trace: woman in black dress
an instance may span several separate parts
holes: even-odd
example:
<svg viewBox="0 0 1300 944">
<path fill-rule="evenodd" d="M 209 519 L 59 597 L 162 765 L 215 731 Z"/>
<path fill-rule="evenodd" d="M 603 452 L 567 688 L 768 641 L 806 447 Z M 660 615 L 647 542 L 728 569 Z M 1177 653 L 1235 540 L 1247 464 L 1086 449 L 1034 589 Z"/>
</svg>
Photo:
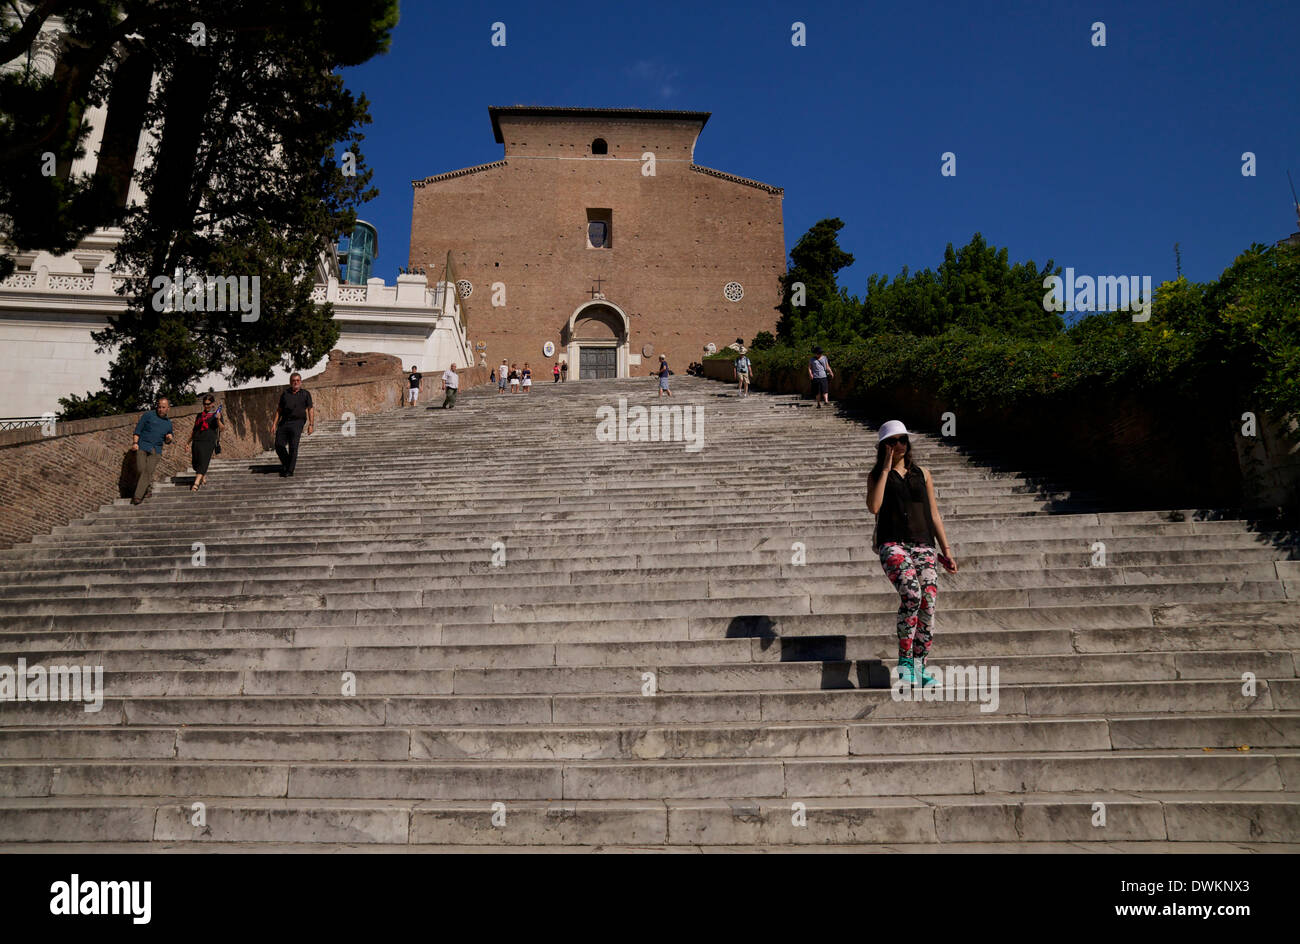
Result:
<svg viewBox="0 0 1300 944">
<path fill-rule="evenodd" d="M 221 407 L 216 405 L 216 399 L 212 394 L 204 395 L 202 410 L 196 417 L 190 440 L 192 465 L 197 475 L 190 491 L 197 491 L 204 482 L 212 456 L 217 447 L 220 432 L 224 427 Z"/>
</svg>

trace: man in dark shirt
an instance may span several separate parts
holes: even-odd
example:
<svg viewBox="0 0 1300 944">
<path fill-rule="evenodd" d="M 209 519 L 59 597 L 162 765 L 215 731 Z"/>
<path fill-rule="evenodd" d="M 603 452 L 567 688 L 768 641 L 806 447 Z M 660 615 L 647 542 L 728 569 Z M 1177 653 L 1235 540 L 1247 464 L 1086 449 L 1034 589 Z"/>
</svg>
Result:
<svg viewBox="0 0 1300 944">
<path fill-rule="evenodd" d="M 173 424 L 167 417 L 170 405 L 166 398 L 160 398 L 155 410 L 147 411 L 141 415 L 134 429 L 131 450 L 135 452 L 136 466 L 138 477 L 132 504 L 138 505 L 143 501 L 151 487 L 153 477 L 160 458 L 164 443 L 171 442 L 173 437 Z"/>
<path fill-rule="evenodd" d="M 407 405 L 416 406 L 421 386 L 422 374 L 418 372 L 416 366 L 412 364 L 411 371 L 408 377 L 409 387 Z"/>
<path fill-rule="evenodd" d="M 308 436 L 314 431 L 314 409 L 311 394 L 302 388 L 301 374 L 294 372 L 290 378 L 290 389 L 281 394 L 273 427 L 275 449 L 282 464 L 281 477 L 292 476 L 295 470 L 300 438 L 305 424 Z"/>
</svg>

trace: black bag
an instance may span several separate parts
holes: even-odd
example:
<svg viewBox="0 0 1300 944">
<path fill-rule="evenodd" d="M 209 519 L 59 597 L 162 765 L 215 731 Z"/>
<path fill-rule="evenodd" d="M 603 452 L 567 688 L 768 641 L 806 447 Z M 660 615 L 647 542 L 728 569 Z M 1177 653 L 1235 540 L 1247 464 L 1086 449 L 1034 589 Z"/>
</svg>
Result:
<svg viewBox="0 0 1300 944">
<path fill-rule="evenodd" d="M 214 447 L 214 455 L 219 455 L 221 452 L 221 447 L 219 439 L 218 439 Z"/>
</svg>

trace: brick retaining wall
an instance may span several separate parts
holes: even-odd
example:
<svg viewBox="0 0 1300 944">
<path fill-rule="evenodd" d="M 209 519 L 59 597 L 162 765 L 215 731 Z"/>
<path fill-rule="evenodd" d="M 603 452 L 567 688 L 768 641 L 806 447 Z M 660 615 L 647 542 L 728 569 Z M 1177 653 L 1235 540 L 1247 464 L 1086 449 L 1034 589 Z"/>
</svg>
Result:
<svg viewBox="0 0 1300 944">
<path fill-rule="evenodd" d="M 1119 508 L 1186 507 L 1238 509 L 1263 515 L 1300 510 L 1300 451 L 1283 441 L 1275 423 L 1261 416 L 1261 435 L 1255 448 L 1245 448 L 1239 433 L 1241 412 L 1211 399 L 1193 401 L 1152 390 L 1135 394 L 1105 389 L 1085 397 L 1029 403 L 1013 409 L 967 407 L 955 410 L 959 441 L 995 449 L 1008 467 L 1051 470 L 1061 483 L 1105 495 Z M 953 408 L 928 391 L 919 388 L 861 391 L 852 372 L 837 371 L 830 385 L 832 400 L 848 400 L 874 424 L 896 418 L 921 431 L 938 434 L 944 413 Z M 781 369 L 773 373 L 760 368 L 755 370 L 754 389 L 811 396 L 805 370 Z"/>
<path fill-rule="evenodd" d="M 135 483 L 135 465 L 130 447 L 139 412 L 116 416 L 56 423 L 54 436 L 44 436 L 39 426 L 0 432 L 0 547 L 10 547 L 78 519 L 117 498 L 130 495 Z M 370 414 L 399 407 L 407 387 L 405 371 L 381 355 L 364 355 L 371 359 L 365 370 L 355 364 L 306 379 L 303 387 L 311 392 L 318 421 L 339 420 L 343 413 Z M 226 427 L 221 438 L 222 458 L 250 458 L 273 448 L 272 419 L 283 385 L 218 392 Z M 190 471 L 189 434 L 200 405 L 173 407 L 168 414 L 174 425 L 174 441 L 164 449 L 155 482 Z M 488 368 L 459 369 L 462 390 L 487 382 Z M 425 374 L 426 398 L 440 387 L 440 375 Z"/>
</svg>

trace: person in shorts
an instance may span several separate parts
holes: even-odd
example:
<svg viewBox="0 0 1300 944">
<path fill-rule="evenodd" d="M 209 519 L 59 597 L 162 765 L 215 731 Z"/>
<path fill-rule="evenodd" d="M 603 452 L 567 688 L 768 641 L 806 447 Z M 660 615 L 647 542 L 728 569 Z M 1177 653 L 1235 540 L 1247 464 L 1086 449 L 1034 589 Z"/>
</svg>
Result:
<svg viewBox="0 0 1300 944">
<path fill-rule="evenodd" d="M 525 362 L 521 375 L 521 385 L 523 393 L 530 393 L 532 383 L 531 374 L 531 370 L 529 364 Z"/>
<path fill-rule="evenodd" d="M 496 374 L 499 395 L 506 393 L 508 381 L 508 377 L 509 369 L 507 364 L 504 360 L 497 369 Z"/>
<path fill-rule="evenodd" d="M 669 368 L 665 355 L 661 354 L 658 371 L 659 383 L 659 397 L 662 398 L 665 394 L 670 397 L 673 396 L 669 387 L 669 378 L 672 372 Z"/>
<path fill-rule="evenodd" d="M 746 397 L 748 393 L 750 374 L 752 369 L 752 365 L 746 354 L 742 353 L 733 363 L 734 373 L 739 385 L 739 396 Z"/>
<path fill-rule="evenodd" d="M 812 382 L 812 391 L 817 404 L 819 410 L 824 403 L 829 407 L 829 379 L 834 376 L 827 359 L 820 347 L 814 347 L 813 356 L 808 365 L 809 375 Z"/>
<path fill-rule="evenodd" d="M 514 394 L 519 392 L 520 376 L 517 363 L 510 368 L 509 376 L 510 392 Z"/>
<path fill-rule="evenodd" d="M 411 372 L 408 377 L 409 387 L 406 405 L 415 406 L 417 403 L 421 384 L 422 374 L 418 372 L 416 365 L 412 365 Z"/>
</svg>

